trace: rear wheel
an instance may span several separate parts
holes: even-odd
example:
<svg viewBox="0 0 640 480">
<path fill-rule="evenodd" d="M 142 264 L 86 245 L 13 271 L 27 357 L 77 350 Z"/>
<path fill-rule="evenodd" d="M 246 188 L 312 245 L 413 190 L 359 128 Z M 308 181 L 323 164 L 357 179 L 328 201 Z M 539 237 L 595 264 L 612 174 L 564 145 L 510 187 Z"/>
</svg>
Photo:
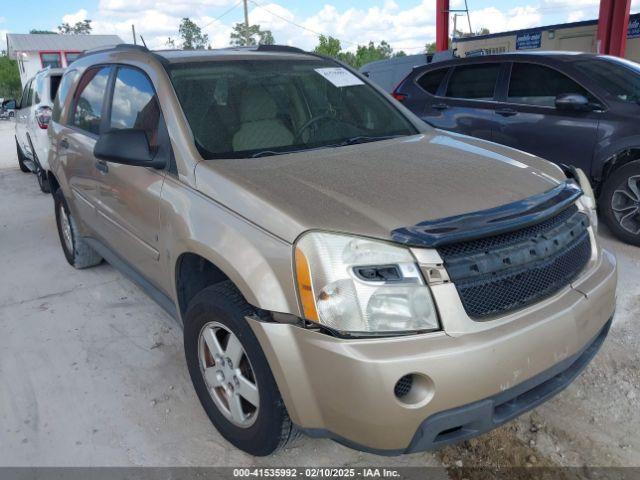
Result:
<svg viewBox="0 0 640 480">
<path fill-rule="evenodd" d="M 69 210 L 68 206 L 61 189 L 58 189 L 54 195 L 54 201 L 56 221 L 61 244 L 65 256 L 69 264 L 78 269 L 86 268 L 97 265 L 102 262 L 102 257 L 86 243 L 86 242 L 79 234 L 76 222 Z"/>
<path fill-rule="evenodd" d="M 29 168 L 24 164 L 25 157 L 23 153 L 21 148 L 16 139 L 16 144 L 18 163 L 21 171 L 26 173 L 30 172 Z"/>
<path fill-rule="evenodd" d="M 605 182 L 599 201 L 600 211 L 606 224 L 616 236 L 627 243 L 640 246 L 640 160 L 636 160 L 618 168 Z"/>
<path fill-rule="evenodd" d="M 47 173 L 45 170 L 39 170 L 36 175 L 37 175 L 38 182 L 40 189 L 43 193 L 50 193 L 50 186 Z"/>
<path fill-rule="evenodd" d="M 256 313 L 231 282 L 227 281 L 206 288 L 196 295 L 190 303 L 185 317 L 184 344 L 187 363 L 196 392 L 205 411 L 214 425 L 225 439 L 245 452 L 258 456 L 268 455 L 283 447 L 293 436 L 295 430 L 290 420 L 265 356 L 258 341 L 244 317 Z"/>
</svg>

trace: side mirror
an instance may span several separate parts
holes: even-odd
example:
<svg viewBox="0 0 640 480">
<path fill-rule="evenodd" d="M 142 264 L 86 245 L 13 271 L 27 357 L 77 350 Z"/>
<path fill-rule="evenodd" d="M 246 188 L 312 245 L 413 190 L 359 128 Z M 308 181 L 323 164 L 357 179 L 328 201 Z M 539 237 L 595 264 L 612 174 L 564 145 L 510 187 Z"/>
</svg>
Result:
<svg viewBox="0 0 640 480">
<path fill-rule="evenodd" d="M 145 131 L 140 129 L 121 129 L 119 130 L 112 130 L 101 135 L 96 142 L 94 149 L 94 156 L 99 159 L 115 163 L 124 164 L 134 166 L 150 167 L 158 169 L 165 167 L 165 159 L 157 159 L 155 153 L 151 151 Z"/>
<path fill-rule="evenodd" d="M 570 94 L 561 94 L 556 97 L 555 102 L 556 109 L 564 111 L 585 112 L 594 110 L 592 106 L 588 99 L 582 94 L 568 93 Z"/>
</svg>

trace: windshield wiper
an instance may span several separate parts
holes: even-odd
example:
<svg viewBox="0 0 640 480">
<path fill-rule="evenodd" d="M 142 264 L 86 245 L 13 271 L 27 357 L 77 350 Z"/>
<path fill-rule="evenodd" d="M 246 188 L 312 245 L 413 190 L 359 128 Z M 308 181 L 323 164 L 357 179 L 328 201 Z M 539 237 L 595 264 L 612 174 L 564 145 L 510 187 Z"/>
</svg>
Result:
<svg viewBox="0 0 640 480">
<path fill-rule="evenodd" d="M 359 135 L 361 136 L 356 136 L 346 139 L 337 145 L 342 146 L 352 145 L 371 142 L 386 140 L 396 138 L 403 136 L 404 135 L 397 135 L 377 136 L 373 136 Z"/>
<path fill-rule="evenodd" d="M 355 136 L 335 144 L 324 145 L 316 147 L 277 151 L 271 150 L 265 150 L 254 153 L 250 158 L 255 158 L 267 156 L 283 155 L 286 154 L 304 151 L 308 151 L 345 146 L 378 141 L 391 139 L 400 137 L 404 135 L 373 136 L 360 135 L 362 136 Z"/>
</svg>

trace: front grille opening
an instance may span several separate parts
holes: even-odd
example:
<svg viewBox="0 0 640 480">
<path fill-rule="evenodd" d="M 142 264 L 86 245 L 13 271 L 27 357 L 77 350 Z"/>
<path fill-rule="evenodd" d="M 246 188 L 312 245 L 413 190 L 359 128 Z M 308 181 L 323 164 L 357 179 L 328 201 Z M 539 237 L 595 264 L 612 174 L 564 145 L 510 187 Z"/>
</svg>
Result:
<svg viewBox="0 0 640 480">
<path fill-rule="evenodd" d="M 555 216 L 537 224 L 515 231 L 484 238 L 443 246 L 438 248 L 451 279 L 457 289 L 467 314 L 477 320 L 484 320 L 528 306 L 558 292 L 576 278 L 585 267 L 591 256 L 591 245 L 588 230 L 588 218 L 573 205 Z"/>
<path fill-rule="evenodd" d="M 407 396 L 410 392 L 413 385 L 413 375 L 405 375 L 399 379 L 395 385 L 394 389 L 394 393 L 397 398 L 401 399 Z"/>
</svg>

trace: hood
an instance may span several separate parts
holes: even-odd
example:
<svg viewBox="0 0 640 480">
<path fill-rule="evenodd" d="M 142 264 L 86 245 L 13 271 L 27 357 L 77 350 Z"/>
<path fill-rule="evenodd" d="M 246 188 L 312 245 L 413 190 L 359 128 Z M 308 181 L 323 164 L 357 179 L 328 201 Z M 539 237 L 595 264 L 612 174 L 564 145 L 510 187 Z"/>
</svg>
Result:
<svg viewBox="0 0 640 480">
<path fill-rule="evenodd" d="M 350 233 L 389 240 L 393 230 L 422 222 L 496 207 L 550 190 L 566 177 L 555 165 L 523 152 L 465 136 L 434 130 L 419 135 L 363 144 L 251 159 L 210 160 L 199 162 L 196 167 L 196 186 L 201 192 L 266 230 L 291 243 L 304 231 L 314 229 Z"/>
</svg>

